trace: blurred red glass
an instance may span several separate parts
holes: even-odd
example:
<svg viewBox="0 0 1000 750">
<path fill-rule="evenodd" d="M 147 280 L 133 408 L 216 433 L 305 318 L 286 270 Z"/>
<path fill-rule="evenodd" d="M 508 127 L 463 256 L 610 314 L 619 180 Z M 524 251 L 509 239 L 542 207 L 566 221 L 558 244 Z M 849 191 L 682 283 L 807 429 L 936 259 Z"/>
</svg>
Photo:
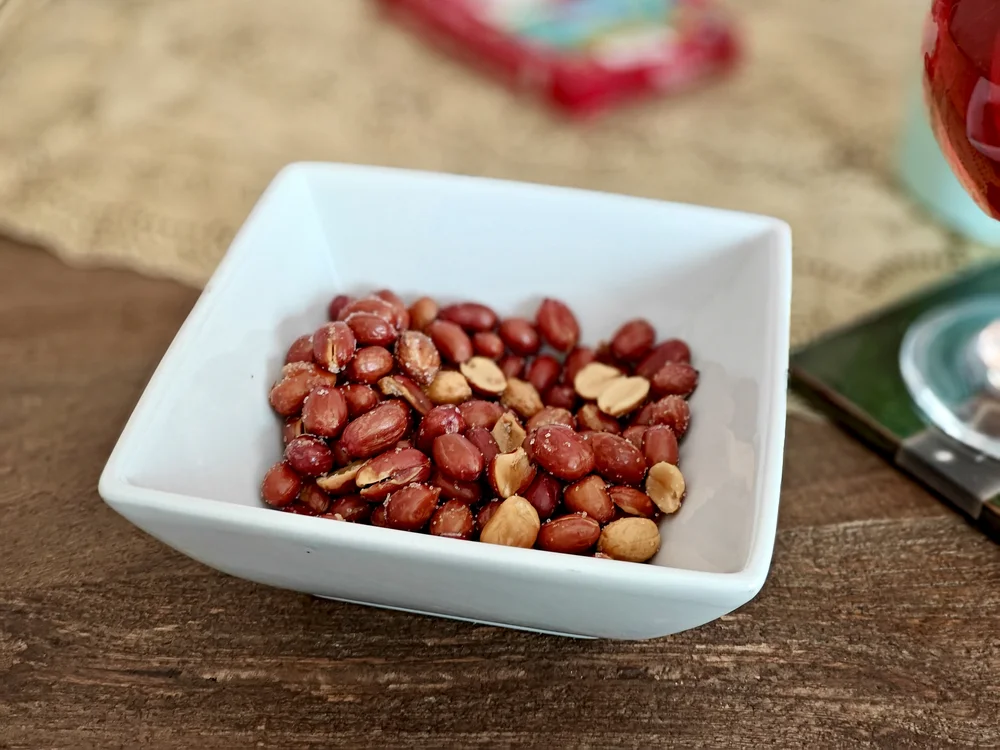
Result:
<svg viewBox="0 0 1000 750">
<path fill-rule="evenodd" d="M 930 112 L 931 125 L 944 154 L 962 185 L 983 209 L 994 218 L 1000 218 L 1000 82 L 1000 0 L 934 0 L 925 31 L 924 46 L 924 89 Z"/>
</svg>

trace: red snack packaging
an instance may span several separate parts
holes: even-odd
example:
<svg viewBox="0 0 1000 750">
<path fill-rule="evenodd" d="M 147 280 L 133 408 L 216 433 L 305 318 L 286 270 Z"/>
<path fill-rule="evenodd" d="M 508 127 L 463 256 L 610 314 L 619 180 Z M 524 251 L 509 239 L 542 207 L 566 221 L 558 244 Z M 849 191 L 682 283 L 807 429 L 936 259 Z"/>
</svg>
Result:
<svg viewBox="0 0 1000 750">
<path fill-rule="evenodd" d="M 601 113 L 616 104 L 645 95 L 676 93 L 729 69 L 739 57 L 738 39 L 731 21 L 711 0 L 378 0 L 391 17 L 414 29 L 429 41 L 502 78 L 510 86 L 539 93 L 552 104 L 576 117 Z"/>
</svg>

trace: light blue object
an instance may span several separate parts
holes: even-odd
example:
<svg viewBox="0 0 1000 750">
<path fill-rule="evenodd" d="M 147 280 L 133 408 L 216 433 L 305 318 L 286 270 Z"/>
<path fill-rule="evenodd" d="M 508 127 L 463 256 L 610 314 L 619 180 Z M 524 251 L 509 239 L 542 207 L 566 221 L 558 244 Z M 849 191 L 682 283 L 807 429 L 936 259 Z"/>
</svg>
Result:
<svg viewBox="0 0 1000 750">
<path fill-rule="evenodd" d="M 981 210 L 965 191 L 951 170 L 938 145 L 931 129 L 923 98 L 919 86 L 911 99 L 902 139 L 899 168 L 901 179 L 906 189 L 939 221 L 968 238 L 986 245 L 1000 248 L 1000 222 L 991 218 Z"/>
<path fill-rule="evenodd" d="M 515 33 L 535 42 L 560 49 L 578 49 L 617 29 L 643 27 L 661 28 L 669 23 L 677 0 L 572 0 L 568 2 L 556 0 L 522 8 L 514 3 L 508 21 Z"/>
</svg>

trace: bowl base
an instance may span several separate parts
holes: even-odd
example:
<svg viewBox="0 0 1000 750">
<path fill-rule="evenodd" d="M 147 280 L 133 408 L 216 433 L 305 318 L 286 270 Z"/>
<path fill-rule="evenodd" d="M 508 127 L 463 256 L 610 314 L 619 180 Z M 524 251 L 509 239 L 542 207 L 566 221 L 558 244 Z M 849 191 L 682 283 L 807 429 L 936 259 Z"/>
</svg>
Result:
<svg viewBox="0 0 1000 750">
<path fill-rule="evenodd" d="M 431 617 L 437 617 L 480 625 L 504 628 L 567 638 L 594 640 L 594 636 L 576 634 L 546 630 L 491 621 L 474 619 L 408 608 L 377 604 L 358 600 L 317 595 L 314 594 L 315 598 L 377 608 L 390 610 Z"/>
</svg>

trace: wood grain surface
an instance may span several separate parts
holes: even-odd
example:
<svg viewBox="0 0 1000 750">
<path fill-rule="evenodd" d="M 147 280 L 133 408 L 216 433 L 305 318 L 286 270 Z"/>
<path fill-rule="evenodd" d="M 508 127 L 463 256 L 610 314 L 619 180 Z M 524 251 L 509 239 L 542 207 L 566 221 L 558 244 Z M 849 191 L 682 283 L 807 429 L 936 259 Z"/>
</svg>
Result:
<svg viewBox="0 0 1000 750">
<path fill-rule="evenodd" d="M 1000 550 L 913 484 L 825 423 L 790 419 L 780 527 L 771 576 L 756 601 L 715 623 L 667 639 L 637 643 L 574 641 L 327 602 L 230 578 L 194 563 L 135 529 L 103 504 L 95 491 L 99 473 L 139 393 L 197 294 L 188 289 L 119 272 L 71 270 L 38 250 L 0 243 L 0 748 L 187 748 L 712 747 L 988 747 L 1000 744 L 996 704 L 1000 680 Z"/>
</svg>

